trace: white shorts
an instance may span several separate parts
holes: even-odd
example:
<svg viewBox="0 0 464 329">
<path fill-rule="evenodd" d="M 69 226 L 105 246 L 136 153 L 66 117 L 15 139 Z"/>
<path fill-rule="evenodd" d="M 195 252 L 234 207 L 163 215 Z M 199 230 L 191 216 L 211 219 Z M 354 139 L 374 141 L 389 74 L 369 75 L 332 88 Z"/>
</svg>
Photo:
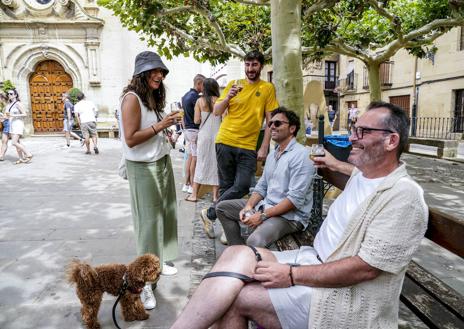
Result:
<svg viewBox="0 0 464 329">
<path fill-rule="evenodd" d="M 197 157 L 197 142 L 199 130 L 193 129 L 186 129 L 184 131 L 187 149 L 187 153 L 192 155 L 193 156 Z"/>
<path fill-rule="evenodd" d="M 283 329 L 307 329 L 308 327 L 312 288 L 310 287 L 297 285 L 289 288 L 280 288 L 268 289 L 269 295 L 281 325 Z M 273 252 L 279 263 L 288 264 L 310 265 L 322 263 L 317 258 L 317 253 L 314 248 L 308 246 L 304 246 L 299 249 L 280 252 Z"/>
</svg>

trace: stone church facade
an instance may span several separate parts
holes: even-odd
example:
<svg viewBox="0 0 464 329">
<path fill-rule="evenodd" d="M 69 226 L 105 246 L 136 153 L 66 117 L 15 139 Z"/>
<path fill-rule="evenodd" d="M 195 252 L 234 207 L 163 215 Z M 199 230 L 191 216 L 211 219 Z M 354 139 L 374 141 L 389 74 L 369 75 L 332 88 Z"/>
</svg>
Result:
<svg viewBox="0 0 464 329">
<path fill-rule="evenodd" d="M 135 33 L 124 29 L 118 19 L 109 11 L 100 7 L 92 0 L 0 0 L 0 81 L 11 80 L 18 90 L 22 102 L 28 110 L 28 117 L 26 121 L 26 133 L 54 133 L 62 131 L 62 109 L 61 94 L 73 86 L 82 90 L 87 98 L 95 102 L 102 115 L 100 119 L 106 117 L 110 121 L 119 102 L 119 97 L 123 88 L 132 76 L 134 59 L 137 53 L 148 49 Z M 165 60 L 170 72 L 165 82 L 168 90 L 168 103 L 176 101 L 192 86 L 194 74 L 201 73 L 208 77 L 212 72 L 212 68 L 206 64 L 200 64 L 190 58 L 179 57 L 169 61 Z"/>
</svg>

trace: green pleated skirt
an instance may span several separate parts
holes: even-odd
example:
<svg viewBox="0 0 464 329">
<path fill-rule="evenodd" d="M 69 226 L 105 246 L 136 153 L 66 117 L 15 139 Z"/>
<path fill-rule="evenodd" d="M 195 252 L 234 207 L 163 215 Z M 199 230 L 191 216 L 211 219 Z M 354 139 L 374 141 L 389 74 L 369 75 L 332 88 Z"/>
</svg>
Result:
<svg viewBox="0 0 464 329">
<path fill-rule="evenodd" d="M 146 253 L 152 253 L 157 255 L 160 259 L 161 264 L 165 261 L 174 260 L 177 256 L 178 251 L 177 230 L 177 208 L 174 176 L 170 157 L 167 155 L 155 162 L 137 162 L 126 160 L 127 174 L 130 188 L 131 206 L 136 244 L 137 254 L 142 255 Z"/>
</svg>

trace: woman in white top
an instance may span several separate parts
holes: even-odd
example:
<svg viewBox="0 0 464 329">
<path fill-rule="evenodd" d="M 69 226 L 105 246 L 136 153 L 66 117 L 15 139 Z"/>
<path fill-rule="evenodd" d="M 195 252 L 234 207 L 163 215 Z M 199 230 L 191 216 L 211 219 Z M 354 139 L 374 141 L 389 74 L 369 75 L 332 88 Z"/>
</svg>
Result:
<svg viewBox="0 0 464 329">
<path fill-rule="evenodd" d="M 132 214 L 138 255 L 149 253 L 156 254 L 160 259 L 162 270 L 161 275 L 172 275 L 178 273 L 176 268 L 165 263 L 177 257 L 177 230 L 176 197 L 174 177 L 169 153 L 172 148 L 168 140 L 168 134 L 166 129 L 181 119 L 178 110 L 167 115 L 163 111 L 165 104 L 165 91 L 163 80 L 169 71 L 155 52 L 146 51 L 136 55 L 134 72 L 131 82 L 124 88 L 121 100 L 120 114 L 121 122 L 121 138 L 124 156 L 126 160 L 127 177 L 129 182 Z M 145 308 L 152 309 L 157 305 L 150 283 L 144 287 L 141 297 Z"/>
<path fill-rule="evenodd" d="M 15 162 L 16 164 L 25 163 L 29 163 L 32 158 L 32 154 L 25 149 L 24 145 L 20 144 L 20 139 L 24 132 L 24 125 L 23 118 L 27 116 L 26 112 L 23 106 L 20 101 L 18 93 L 16 89 L 10 89 L 7 94 L 8 96 L 8 103 L 6 107 L 6 115 L 9 119 L 9 133 L 11 137 L 13 146 L 16 148 L 18 155 L 19 159 Z"/>
<path fill-rule="evenodd" d="M 211 185 L 213 189 L 213 202 L 216 202 L 219 196 L 219 184 L 217 163 L 215 145 L 215 139 L 221 123 L 221 116 L 215 116 L 213 113 L 213 107 L 216 100 L 220 95 L 218 82 L 215 79 L 210 78 L 203 80 L 203 95 L 197 101 L 195 107 L 194 120 L 195 124 L 200 124 L 197 145 L 197 161 L 194 178 L 193 191 L 191 195 L 186 198 L 187 201 L 196 202 L 198 195 L 198 191 L 201 185 Z"/>
</svg>

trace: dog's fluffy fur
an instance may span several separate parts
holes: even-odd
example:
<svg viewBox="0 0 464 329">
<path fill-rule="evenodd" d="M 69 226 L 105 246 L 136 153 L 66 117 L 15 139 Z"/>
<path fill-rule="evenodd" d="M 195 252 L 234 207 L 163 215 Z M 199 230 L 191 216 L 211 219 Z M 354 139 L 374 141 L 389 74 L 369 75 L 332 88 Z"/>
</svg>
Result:
<svg viewBox="0 0 464 329">
<path fill-rule="evenodd" d="M 120 299 L 123 317 L 125 321 L 144 320 L 148 319 L 149 315 L 145 310 L 140 298 L 140 293 L 146 282 L 156 282 L 160 274 L 160 263 L 157 256 L 150 254 L 146 254 L 137 258 L 127 266 L 123 264 L 109 264 L 98 266 L 94 268 L 88 264 L 74 259 L 68 266 L 66 272 L 68 281 L 76 286 L 77 293 L 82 305 L 81 311 L 82 319 L 86 326 L 91 329 L 100 329 L 97 317 L 102 298 L 104 292 L 117 296 L 123 283 L 123 277 L 126 272 L 127 279 L 129 288 Z"/>
</svg>

